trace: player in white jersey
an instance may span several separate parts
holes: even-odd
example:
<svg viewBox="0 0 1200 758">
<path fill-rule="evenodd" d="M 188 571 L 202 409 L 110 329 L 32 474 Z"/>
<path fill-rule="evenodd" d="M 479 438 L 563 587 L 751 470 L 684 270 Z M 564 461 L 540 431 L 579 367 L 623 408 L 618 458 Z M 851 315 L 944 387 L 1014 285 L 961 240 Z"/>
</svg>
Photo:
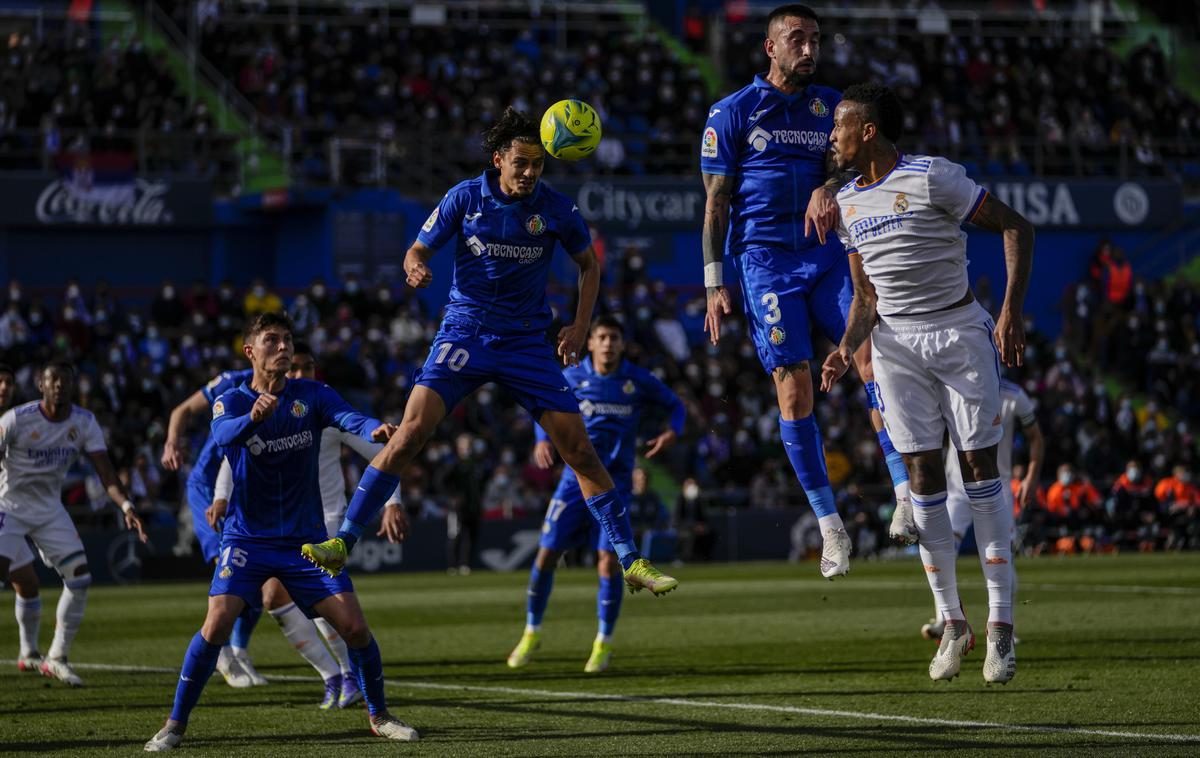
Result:
<svg viewBox="0 0 1200 758">
<path fill-rule="evenodd" d="M 1026 472 L 1019 486 L 1016 498 L 1023 508 L 1031 504 L 1036 492 L 1044 458 L 1044 438 L 1036 418 L 1034 402 L 1018 384 L 1001 378 L 1000 386 L 1001 408 L 1000 413 L 1003 435 L 997 449 L 997 464 L 1007 507 L 1016 515 L 1013 505 L 1014 496 L 1011 484 L 1013 476 L 1012 454 L 1016 428 L 1019 424 L 1029 446 L 1029 460 Z M 945 456 L 945 471 L 947 486 L 947 505 L 957 548 L 972 523 L 972 510 L 963 482 L 959 458 L 956 454 Z M 921 635 L 927 639 L 941 640 L 944 624 L 935 604 L 935 616 L 921 628 Z M 1014 562 L 1013 589 L 1015 603 L 1016 579 Z"/>
<path fill-rule="evenodd" d="M 75 374 L 72 365 L 56 361 L 43 368 L 38 383 L 43 399 L 16 406 L 0 416 L 0 563 L 0 576 L 8 576 L 10 566 L 29 566 L 26 537 L 31 538 L 45 563 L 57 571 L 65 584 L 57 607 L 55 632 L 50 649 L 38 667 L 45 676 L 56 678 L 74 687 L 83 684 L 68 662 L 69 651 L 82 621 L 91 576 L 80 536 L 63 506 L 61 496 L 64 477 L 81 452 L 86 453 L 113 501 L 121 504 L 126 528 L 137 532 L 142 542 L 146 541 L 145 532 L 107 454 L 103 433 L 92 413 L 72 404 Z M 22 643 L 21 660 L 28 666 L 36 662 L 40 604 L 39 600 L 36 614 L 18 615 Z"/>
<path fill-rule="evenodd" d="M 986 682 L 1007 682 L 1015 673 L 1016 662 L 1012 642 L 1011 508 L 1007 506 L 997 466 L 997 445 L 1003 433 L 1000 416 L 1000 364 L 1020 365 L 1024 348 L 1023 304 L 1032 262 L 1033 226 L 967 177 L 963 168 L 942 158 L 901 155 L 894 145 L 903 125 L 902 107 L 894 94 L 882 85 L 866 84 L 848 88 L 835 111 L 830 143 L 838 167 L 856 169 L 860 176 L 837 193 L 841 216 L 839 234 L 849 255 L 855 290 L 845 337 L 823 365 L 822 384 L 827 391 L 845 371 L 855 350 L 870 336 L 883 419 L 896 449 L 903 454 L 910 477 L 910 493 L 923 563 L 940 612 L 948 620 L 939 649 L 928 668 L 932 679 L 951 679 L 959 673 L 962 656 L 974 646 L 974 636 L 958 601 L 954 541 L 947 509 L 942 440 L 947 431 L 960 456 L 989 594 L 988 650 L 983 669 Z M 975 300 L 967 280 L 965 237 L 960 225 L 966 221 L 1003 234 L 1008 278 L 998 325 Z"/>
<path fill-rule="evenodd" d="M 296 605 L 278 579 L 270 579 L 263 586 L 263 604 L 293 646 L 314 668 L 325 682 L 326 694 L 320 707 L 327 710 L 333 707 L 346 708 L 362 700 L 363 696 L 352 673 L 347 646 L 332 626 L 323 618 L 309 619 Z M 347 506 L 345 476 L 341 462 L 343 443 L 369 462 L 383 448 L 383 444 L 370 442 L 331 426 L 322 431 L 318 464 L 318 477 L 327 531 L 330 536 L 335 535 L 342 522 Z M 399 484 L 385 505 L 383 526 L 377 534 L 396 541 L 403 540 L 408 530 Z M 224 515 L 232 487 L 232 472 L 227 460 L 223 458 L 214 489 L 214 501 L 206 516 L 214 529 Z M 289 379 L 315 379 L 316 365 L 312 350 L 305 342 L 295 342 Z M 318 632 L 328 643 L 333 658 L 321 643 Z"/>
</svg>

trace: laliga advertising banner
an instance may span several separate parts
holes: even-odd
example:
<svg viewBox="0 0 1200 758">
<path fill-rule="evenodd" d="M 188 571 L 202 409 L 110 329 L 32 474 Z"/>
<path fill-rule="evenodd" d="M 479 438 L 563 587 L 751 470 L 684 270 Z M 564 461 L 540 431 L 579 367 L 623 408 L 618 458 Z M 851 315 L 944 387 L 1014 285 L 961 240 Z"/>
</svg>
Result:
<svg viewBox="0 0 1200 758">
<path fill-rule="evenodd" d="M 1163 227 L 1178 219 L 1182 209 L 1182 190 L 1177 182 L 1159 179 L 1081 181 L 1032 178 L 980 178 L 976 180 L 1040 228 L 1048 229 L 1117 231 Z M 552 186 L 574 198 L 584 218 L 608 234 L 633 235 L 680 232 L 699 233 L 702 227 L 705 195 L 698 176 L 675 178 L 608 178 L 547 180 Z"/>
<path fill-rule="evenodd" d="M 43 226 L 160 227 L 206 226 L 212 223 L 212 196 L 210 182 L 190 180 L 162 180 L 140 177 L 134 173 L 132 156 L 118 155 L 58 156 L 60 174 L 18 174 L 0 175 L 0 224 L 12 226 Z"/>
</svg>

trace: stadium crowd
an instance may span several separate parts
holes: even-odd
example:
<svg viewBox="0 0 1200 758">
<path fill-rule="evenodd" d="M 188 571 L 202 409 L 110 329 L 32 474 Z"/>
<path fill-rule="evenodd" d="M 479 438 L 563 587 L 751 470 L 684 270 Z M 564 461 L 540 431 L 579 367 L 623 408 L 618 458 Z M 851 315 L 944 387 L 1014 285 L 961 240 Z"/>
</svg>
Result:
<svg viewBox="0 0 1200 758">
<path fill-rule="evenodd" d="M 67 355 L 80 367 L 79 402 L 97 413 L 118 467 L 142 510 L 160 523 L 173 523 L 179 508 L 182 478 L 158 465 L 169 410 L 219 371 L 241 366 L 239 332 L 248 315 L 285 309 L 318 356 L 319 375 L 361 408 L 398 420 L 412 373 L 424 360 L 437 321 L 409 291 L 348 280 L 336 289 L 322 280 L 284 297 L 259 280 L 243 291 L 226 282 L 213 290 L 199 282 L 183 288 L 166 281 L 151 302 L 137 307 L 102 283 L 87 292 L 75 281 L 51 299 L 31 296 L 14 280 L 0 322 L 0 357 L 16 369 L 20 399 L 34 398 L 34 368 L 51 355 Z M 1200 547 L 1200 491 L 1190 477 L 1196 467 L 1195 398 L 1164 391 L 1195 373 L 1200 358 L 1194 285 L 1133 280 L 1127 302 L 1108 304 L 1114 277 L 1106 273 L 1071 290 L 1092 293 L 1086 301 L 1071 293 L 1061 339 L 1051 342 L 1030 323 L 1025 365 L 1009 374 L 1034 397 L 1045 438 L 1045 484 L 1034 507 L 1019 515 L 1028 551 Z M 600 307 L 626 323 L 629 358 L 653 370 L 682 397 L 690 413 L 686 434 L 649 470 L 652 492 L 667 494 L 668 507 L 693 556 L 710 551 L 705 523 L 726 508 L 799 508 L 805 502 L 777 439 L 777 413 L 768 377 L 759 368 L 743 325 L 734 318 L 719 349 L 709 348 L 702 333 L 702 293 L 671 290 L 649 279 L 639 252 L 618 250 Z M 423 454 L 402 476 L 407 507 L 415 518 L 438 518 L 450 510 L 467 519 L 540 516 L 559 473 L 531 463 L 532 427 L 528 416 L 505 395 L 488 387 L 457 408 Z M 891 506 L 887 473 L 867 418 L 861 385 L 844 382 L 816 402 L 830 472 L 843 514 L 859 531 L 860 552 L 886 548 L 884 530 Z M 73 479 L 66 501 L 84 518 L 105 498 L 97 483 L 83 476 Z M 1151 350 L 1145 374 L 1126 361 L 1107 362 L 1091 341 L 1138 339 L 1109 353 Z M 1029 453 L 1020 434 L 1013 460 L 1022 466 Z M 356 481 L 363 462 L 346 458 L 349 481 Z M 558 312 L 569 312 L 565 291 L 552 293 Z M 982 304 L 994 306 L 986 280 L 977 287 Z M 1103 245 L 1096 261 L 1120 257 L 1119 250 Z M 1114 328 L 1081 334 L 1081 324 L 1111 324 Z M 193 452 L 206 428 L 191 429 Z M 648 418 L 647 433 L 664 420 Z"/>
</svg>

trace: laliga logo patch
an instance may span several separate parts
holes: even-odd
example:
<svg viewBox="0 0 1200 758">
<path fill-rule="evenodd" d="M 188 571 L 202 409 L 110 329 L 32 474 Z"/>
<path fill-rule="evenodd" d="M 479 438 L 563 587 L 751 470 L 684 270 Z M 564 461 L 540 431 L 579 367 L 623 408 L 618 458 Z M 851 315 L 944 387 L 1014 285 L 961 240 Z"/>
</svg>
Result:
<svg viewBox="0 0 1200 758">
<path fill-rule="evenodd" d="M 827 105 L 819 98 L 815 98 L 810 101 L 809 106 L 810 111 L 814 116 L 821 117 L 827 116 L 829 112 Z"/>
<path fill-rule="evenodd" d="M 439 216 L 439 212 L 440 208 L 435 208 L 422 227 L 422 230 L 427 233 L 432 231 Z"/>
<path fill-rule="evenodd" d="M 906 197 L 905 193 L 897 193 L 893 207 L 894 212 L 897 214 L 903 214 L 908 211 L 909 203 Z"/>
<path fill-rule="evenodd" d="M 233 573 L 231 567 L 227 566 L 220 571 L 219 576 L 222 579 L 227 579 L 231 577 Z"/>
<path fill-rule="evenodd" d="M 539 236 L 543 234 L 547 227 L 545 220 L 541 215 L 534 215 L 527 220 L 525 225 L 527 232 L 534 236 Z"/>
<path fill-rule="evenodd" d="M 301 418 L 308 414 L 308 406 L 300 400 L 295 400 L 291 407 L 291 414 L 296 418 Z"/>
<path fill-rule="evenodd" d="M 703 134 L 701 156 L 704 158 L 716 158 L 718 154 L 717 143 L 717 135 L 714 127 L 707 127 Z"/>
<path fill-rule="evenodd" d="M 622 390 L 624 394 L 631 395 L 635 393 L 636 389 L 634 382 L 631 380 L 627 380 L 625 384 L 623 385 Z"/>
<path fill-rule="evenodd" d="M 225 407 L 223 401 L 219 400 L 212 406 L 213 419 L 218 418 L 224 415 L 225 411 Z"/>
<path fill-rule="evenodd" d="M 777 346 L 782 344 L 786 339 L 786 333 L 784 329 L 775 325 L 769 332 L 769 339 L 772 344 Z"/>
</svg>

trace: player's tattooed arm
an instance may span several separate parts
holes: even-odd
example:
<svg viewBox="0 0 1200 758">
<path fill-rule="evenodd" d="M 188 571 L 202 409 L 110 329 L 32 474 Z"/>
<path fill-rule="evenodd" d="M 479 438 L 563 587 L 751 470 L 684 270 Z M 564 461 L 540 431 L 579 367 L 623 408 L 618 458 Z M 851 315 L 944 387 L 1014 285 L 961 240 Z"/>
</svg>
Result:
<svg viewBox="0 0 1200 758">
<path fill-rule="evenodd" d="M 722 263 L 729 222 L 730 203 L 737 177 L 703 173 L 703 178 L 706 194 L 706 202 L 702 235 L 702 244 L 707 305 L 705 328 L 713 345 L 718 344 L 720 333 L 721 318 L 732 313 L 732 303 L 727 289 L 724 285 Z"/>
<path fill-rule="evenodd" d="M 423 288 L 428 287 L 432 280 L 432 273 L 427 264 L 436 251 L 417 240 L 412 245 L 407 252 L 404 260 L 403 267 L 406 274 L 406 283 L 415 288 Z"/>
<path fill-rule="evenodd" d="M 1006 263 L 1007 281 L 1004 301 L 996 324 L 995 341 L 1004 364 L 1010 366 L 1022 366 L 1025 343 L 1023 316 L 1023 304 L 1030 280 L 1035 231 L 1033 225 L 1019 213 L 989 193 L 969 221 L 982 228 L 1002 235 Z"/>
<path fill-rule="evenodd" d="M 853 360 L 853 355 L 869 336 L 877 320 L 877 297 L 875 289 L 864 270 L 861 255 L 851 254 L 849 260 L 854 292 L 848 315 L 845 333 L 837 349 L 827 357 L 822 367 L 821 384 L 822 391 L 829 391 L 847 370 Z"/>
<path fill-rule="evenodd" d="M 851 170 L 839 170 L 831 153 L 826 153 L 826 182 L 812 192 L 805 215 L 805 226 L 804 233 L 807 238 L 814 230 L 821 244 L 825 244 L 827 233 L 836 228 L 840 218 L 840 211 L 836 202 L 836 196 L 839 189 L 853 178 L 854 174 Z"/>
</svg>

